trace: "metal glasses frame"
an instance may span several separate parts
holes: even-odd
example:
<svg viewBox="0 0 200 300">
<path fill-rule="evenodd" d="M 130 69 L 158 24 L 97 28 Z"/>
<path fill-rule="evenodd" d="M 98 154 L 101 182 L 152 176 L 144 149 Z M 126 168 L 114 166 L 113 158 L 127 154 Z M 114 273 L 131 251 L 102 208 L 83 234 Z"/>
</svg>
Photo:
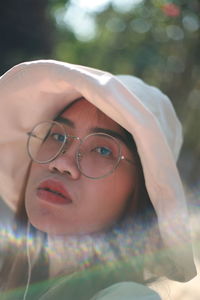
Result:
<svg viewBox="0 0 200 300">
<path fill-rule="evenodd" d="M 83 138 L 77 137 L 79 136 L 74 136 L 67 134 L 67 133 L 64 126 L 60 123 L 56 121 L 49 120 L 41 122 L 40 122 L 35 125 L 30 132 L 27 132 L 28 137 L 27 144 L 27 151 L 29 156 L 31 160 L 39 164 L 47 164 L 51 162 L 61 155 L 63 155 L 68 151 L 65 149 L 65 143 L 66 145 L 67 138 L 73 139 L 79 141 L 79 146 L 78 146 L 75 154 L 76 162 L 78 168 L 81 173 L 82 174 L 86 177 L 92 179 L 99 179 L 104 178 L 108 176 L 114 172 L 119 165 L 119 164 L 121 160 L 125 160 L 130 163 L 134 165 L 134 162 L 130 160 L 123 155 L 122 156 L 122 151 L 121 146 L 118 140 L 114 137 L 106 133 L 100 133 L 102 132 L 96 133 L 92 133 L 88 135 Z M 93 136 L 99 136 L 97 135 L 108 137 L 112 139 L 116 142 L 119 147 L 119 156 L 112 170 L 105 174 L 97 177 L 93 177 L 89 176 L 83 172 L 81 168 L 80 163 L 81 154 L 79 150 L 81 146 L 88 137 Z M 48 123 L 54 125 L 54 124 L 59 126 L 62 128 L 64 135 L 64 140 L 59 150 L 52 158 L 45 161 L 40 161 L 32 157 L 29 147 L 30 137 L 35 137 L 41 139 L 33 134 L 34 129 L 44 123 Z"/>
</svg>

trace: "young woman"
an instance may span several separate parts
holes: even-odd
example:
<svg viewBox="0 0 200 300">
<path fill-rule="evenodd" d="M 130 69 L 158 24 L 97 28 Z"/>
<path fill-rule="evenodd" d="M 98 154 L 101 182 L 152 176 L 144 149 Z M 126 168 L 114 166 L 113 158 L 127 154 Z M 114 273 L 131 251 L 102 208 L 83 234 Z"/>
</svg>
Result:
<svg viewBox="0 0 200 300">
<path fill-rule="evenodd" d="M 195 269 L 187 224 L 187 210 L 182 186 L 176 166 L 176 162 L 182 142 L 181 127 L 169 99 L 157 89 L 132 76 L 114 76 L 106 72 L 81 66 L 54 61 L 43 60 L 17 65 L 0 78 L 0 133 L 0 187 L 2 198 L 15 212 L 15 225 L 10 238 L 4 238 L 6 252 L 1 270 L 1 291 L 3 299 L 88 299 L 146 299 L 160 299 L 157 295 L 143 284 L 159 276 L 166 276 L 177 281 L 186 281 L 195 276 Z M 19 242 L 13 242 L 13 238 L 17 238 Z"/>
</svg>

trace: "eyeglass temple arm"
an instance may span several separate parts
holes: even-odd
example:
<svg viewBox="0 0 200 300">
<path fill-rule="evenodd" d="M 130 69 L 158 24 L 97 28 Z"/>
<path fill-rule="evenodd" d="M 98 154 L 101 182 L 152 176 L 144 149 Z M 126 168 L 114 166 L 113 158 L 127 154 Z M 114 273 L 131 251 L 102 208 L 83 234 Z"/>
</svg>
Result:
<svg viewBox="0 0 200 300">
<path fill-rule="evenodd" d="M 130 163 L 135 165 L 136 163 L 128 159 L 122 155 L 121 158 L 123 160 L 125 160 Z"/>
<path fill-rule="evenodd" d="M 37 138 L 41 140 L 44 140 L 31 132 L 30 132 L 25 133 L 29 136 Z"/>
</svg>

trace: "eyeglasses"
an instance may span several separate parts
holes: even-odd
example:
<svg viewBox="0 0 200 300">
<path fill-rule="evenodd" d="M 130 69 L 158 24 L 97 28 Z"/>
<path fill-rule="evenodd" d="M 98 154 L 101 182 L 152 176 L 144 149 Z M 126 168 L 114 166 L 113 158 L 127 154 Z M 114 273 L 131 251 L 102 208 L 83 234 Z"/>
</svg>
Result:
<svg viewBox="0 0 200 300">
<path fill-rule="evenodd" d="M 68 135 L 63 125 L 55 121 L 46 121 L 40 123 L 33 127 L 32 131 L 28 133 L 27 150 L 30 157 L 34 162 L 41 164 L 47 164 L 54 160 L 59 156 L 67 153 L 70 147 L 75 140 L 79 142 L 75 155 L 77 166 L 81 173 L 85 176 L 92 179 L 99 179 L 107 176 L 113 172 L 118 166 L 121 160 L 125 160 L 130 163 L 134 163 L 122 155 L 121 146 L 118 140 L 110 135 L 105 133 L 93 133 L 88 135 L 82 139 L 80 137 Z"/>
</svg>

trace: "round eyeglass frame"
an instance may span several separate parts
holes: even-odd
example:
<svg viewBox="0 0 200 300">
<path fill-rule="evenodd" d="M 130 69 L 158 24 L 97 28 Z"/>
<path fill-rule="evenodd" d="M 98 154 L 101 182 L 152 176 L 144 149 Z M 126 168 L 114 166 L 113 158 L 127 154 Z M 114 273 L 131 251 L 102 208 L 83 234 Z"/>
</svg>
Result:
<svg viewBox="0 0 200 300">
<path fill-rule="evenodd" d="M 33 127 L 31 131 L 27 132 L 28 137 L 27 144 L 27 152 L 31 160 L 39 164 L 47 164 L 51 162 L 61 155 L 64 155 L 67 151 L 68 150 L 64 150 L 65 145 L 68 137 L 75 140 L 79 141 L 79 145 L 78 146 L 75 154 L 76 162 L 78 168 L 81 174 L 88 178 L 93 179 L 99 179 L 104 178 L 108 176 L 114 172 L 119 165 L 119 164 L 121 160 L 125 160 L 130 163 L 134 165 L 134 162 L 128 159 L 123 155 L 122 156 L 122 151 L 121 146 L 118 140 L 114 137 L 106 133 L 102 133 L 100 132 L 96 133 L 92 133 L 82 138 L 76 136 L 72 136 L 68 134 L 67 133 L 64 126 L 60 123 L 56 121 L 51 120 L 47 120 L 47 121 L 40 122 L 38 123 Z M 118 160 L 117 158 L 116 162 L 113 167 L 109 172 L 104 175 L 98 176 L 96 177 L 90 176 L 84 173 L 81 168 L 80 163 L 81 154 L 79 150 L 81 146 L 85 141 L 88 138 L 92 136 L 103 136 L 111 138 L 118 145 L 119 149 Z M 58 126 L 63 130 L 64 136 L 64 140 L 61 145 L 59 150 L 50 159 L 43 161 L 38 160 L 33 157 L 30 150 L 30 139 L 33 137 L 40 138 L 33 134 L 33 131 L 39 126 L 46 123 L 50 124 L 54 124 Z"/>
</svg>

